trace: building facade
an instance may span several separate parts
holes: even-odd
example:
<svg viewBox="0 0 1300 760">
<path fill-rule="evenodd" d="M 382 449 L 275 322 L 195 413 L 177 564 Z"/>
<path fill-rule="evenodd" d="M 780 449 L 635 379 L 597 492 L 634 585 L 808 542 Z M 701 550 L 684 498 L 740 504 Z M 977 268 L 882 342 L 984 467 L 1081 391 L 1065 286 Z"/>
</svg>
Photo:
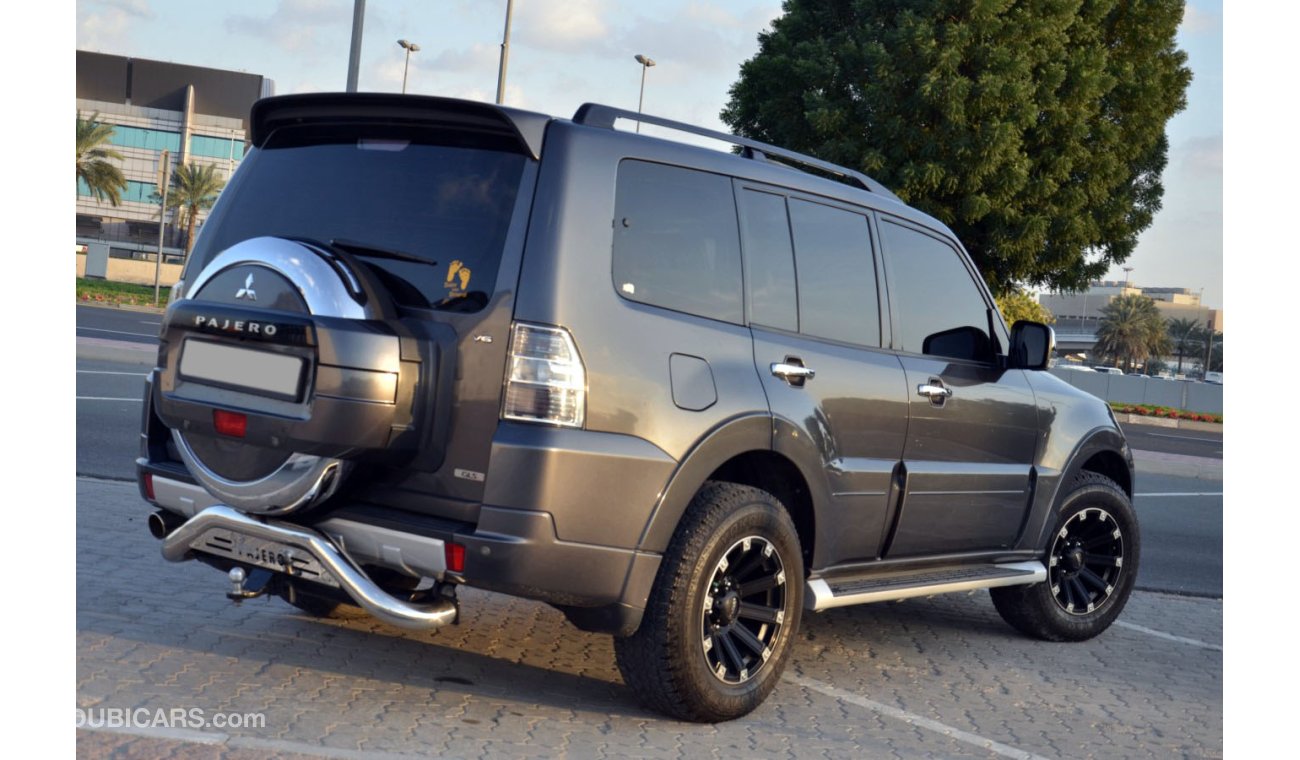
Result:
<svg viewBox="0 0 1300 760">
<path fill-rule="evenodd" d="M 1185 288 L 1163 287 L 1141 287 L 1123 282 L 1104 281 L 1091 284 L 1088 290 L 1078 293 L 1052 293 L 1039 295 L 1039 302 L 1056 316 L 1058 333 L 1064 328 L 1094 329 L 1101 318 L 1103 309 L 1115 298 L 1126 295 L 1141 295 L 1152 299 L 1165 320 L 1190 319 L 1202 326 L 1211 325 L 1215 332 L 1223 333 L 1223 310 L 1203 306 L 1199 292 Z"/>
<path fill-rule="evenodd" d="M 107 258 L 154 261 L 158 247 L 160 201 L 157 180 L 163 150 L 168 152 L 171 171 L 185 164 L 215 164 L 218 175 L 227 181 L 244 156 L 250 107 L 257 99 L 274 94 L 274 81 L 258 75 L 77 50 L 76 104 L 78 116 L 115 126 L 110 147 L 123 156 L 121 167 L 128 184 L 118 207 L 94 197 L 83 183 L 78 181 L 76 209 L 77 251 L 88 259 L 79 262 L 79 273 L 102 277 Z M 168 210 L 164 244 L 165 263 L 179 263 L 185 247 L 185 231 L 176 225 L 177 210 Z"/>
</svg>

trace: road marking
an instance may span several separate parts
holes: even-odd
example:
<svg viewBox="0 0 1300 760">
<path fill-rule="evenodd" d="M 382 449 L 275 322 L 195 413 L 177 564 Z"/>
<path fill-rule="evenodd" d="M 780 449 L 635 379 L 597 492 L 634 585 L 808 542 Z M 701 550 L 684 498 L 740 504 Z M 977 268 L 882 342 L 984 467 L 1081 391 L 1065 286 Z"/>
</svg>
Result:
<svg viewBox="0 0 1300 760">
<path fill-rule="evenodd" d="M 106 397 L 76 396 L 77 401 L 78 400 L 109 401 L 114 401 L 133 402 L 138 403 L 142 402 L 143 398 L 128 398 Z"/>
<path fill-rule="evenodd" d="M 145 334 L 139 333 L 105 329 L 101 328 L 86 327 L 77 325 L 76 330 L 88 330 L 95 331 L 118 334 L 122 334 L 158 339 L 156 334 Z"/>
<path fill-rule="evenodd" d="M 893 718 L 943 735 L 955 740 L 1016 760 L 1046 760 L 1040 756 L 961 730 L 916 714 L 869 699 L 820 681 L 786 672 L 782 677 L 784 680 L 837 699 L 872 711 L 883 716 Z"/>
<path fill-rule="evenodd" d="M 114 375 L 126 375 L 142 377 L 147 376 L 147 373 L 112 371 L 76 370 L 76 373 Z"/>
<path fill-rule="evenodd" d="M 195 729 L 142 726 L 113 727 L 83 725 L 76 730 L 122 735 L 155 740 L 164 740 L 213 746 L 223 746 L 230 749 L 247 749 L 263 755 L 295 754 L 345 760 L 408 760 L 425 756 L 417 754 L 403 754 L 332 747 L 312 743 L 247 736 L 232 736 L 225 733 Z"/>
<path fill-rule="evenodd" d="M 1152 493 L 1138 493 L 1134 495 L 1137 497 L 1210 497 L 1215 496 L 1222 497 L 1224 492 L 1154 492 Z"/>
<path fill-rule="evenodd" d="M 1162 639 L 1222 652 L 1224 647 L 1217 645 L 1195 639 L 1175 635 L 1123 621 L 1115 621 L 1114 625 Z"/>
<path fill-rule="evenodd" d="M 1156 437 L 1160 437 L 1173 439 L 1188 440 L 1210 443 L 1218 444 L 1222 442 L 1221 439 L 1209 439 L 1205 438 L 1188 436 L 1153 433 L 1148 433 L 1146 434 Z"/>
</svg>

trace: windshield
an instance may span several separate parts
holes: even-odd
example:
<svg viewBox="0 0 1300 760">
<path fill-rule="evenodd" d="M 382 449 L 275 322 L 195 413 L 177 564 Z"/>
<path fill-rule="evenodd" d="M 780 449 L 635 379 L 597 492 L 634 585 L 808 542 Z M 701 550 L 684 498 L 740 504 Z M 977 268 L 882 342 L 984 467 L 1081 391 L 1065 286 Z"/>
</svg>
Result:
<svg viewBox="0 0 1300 760">
<path fill-rule="evenodd" d="M 252 151 L 212 214 L 195 246 L 186 274 L 194 275 L 217 253 L 245 239 L 267 235 L 308 239 L 322 243 L 347 242 L 351 251 L 387 279 L 398 278 L 412 287 L 393 287 L 395 297 L 411 305 L 477 310 L 494 291 L 498 266 L 526 157 L 516 153 L 422 142 L 409 131 L 402 137 L 313 136 L 310 141 L 272 140 L 265 149 Z M 384 251 L 401 252 L 397 257 L 381 256 Z M 367 246 L 381 253 L 366 255 Z"/>
</svg>

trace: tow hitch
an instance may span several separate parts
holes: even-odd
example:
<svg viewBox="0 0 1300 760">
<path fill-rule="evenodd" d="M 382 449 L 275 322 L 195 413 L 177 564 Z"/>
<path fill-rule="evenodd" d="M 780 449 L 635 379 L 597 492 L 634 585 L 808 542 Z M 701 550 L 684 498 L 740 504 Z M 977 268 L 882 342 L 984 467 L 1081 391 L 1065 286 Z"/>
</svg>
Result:
<svg viewBox="0 0 1300 760">
<path fill-rule="evenodd" d="M 226 596 L 237 604 L 245 599 L 257 598 L 267 593 L 267 588 L 272 578 L 272 573 L 264 569 L 256 568 L 247 573 L 242 567 L 237 566 L 231 568 L 228 574 L 231 586 Z"/>
</svg>

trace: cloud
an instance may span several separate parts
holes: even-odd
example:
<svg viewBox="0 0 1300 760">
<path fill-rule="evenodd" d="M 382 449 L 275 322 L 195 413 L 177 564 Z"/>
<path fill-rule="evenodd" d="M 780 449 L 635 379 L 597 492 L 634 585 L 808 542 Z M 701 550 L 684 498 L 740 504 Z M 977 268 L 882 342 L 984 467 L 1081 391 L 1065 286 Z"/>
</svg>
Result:
<svg viewBox="0 0 1300 760">
<path fill-rule="evenodd" d="M 544 2 L 525 2 L 516 7 L 512 27 L 512 43 L 517 42 L 534 47 L 565 52 L 575 52 L 576 46 L 603 47 L 607 42 L 610 30 L 605 18 L 611 15 L 607 0 L 570 0 L 562 3 Z"/>
<path fill-rule="evenodd" d="M 352 4 L 341 0 L 281 0 L 273 12 L 267 16 L 233 15 L 225 20 L 226 31 L 239 35 L 263 39 L 289 52 L 300 52 L 312 48 L 317 42 L 317 35 L 321 28 L 342 25 L 350 28 L 352 17 Z"/>
<path fill-rule="evenodd" d="M 129 50 L 130 14 L 119 8 L 105 7 L 98 11 L 79 15 L 77 21 L 76 42 L 78 49 L 101 50 Z"/>
<path fill-rule="evenodd" d="M 1194 5 L 1188 4 L 1185 8 L 1181 31 L 1192 34 L 1212 32 L 1220 32 L 1222 28 L 1222 19 L 1221 15 L 1201 9 Z"/>
<path fill-rule="evenodd" d="M 499 61 L 500 48 L 499 44 L 479 43 L 469 48 L 456 50 L 447 49 L 427 59 L 419 59 L 420 68 L 440 72 L 456 73 L 465 72 L 476 72 L 496 68 Z M 416 53 L 412 58 L 412 68 L 416 66 L 420 53 Z"/>
<path fill-rule="evenodd" d="M 104 12 L 111 12 L 115 11 L 126 16 L 132 16 L 142 19 L 152 19 L 156 15 L 150 4 L 149 0 L 93 0 L 82 5 L 100 9 Z"/>
</svg>

